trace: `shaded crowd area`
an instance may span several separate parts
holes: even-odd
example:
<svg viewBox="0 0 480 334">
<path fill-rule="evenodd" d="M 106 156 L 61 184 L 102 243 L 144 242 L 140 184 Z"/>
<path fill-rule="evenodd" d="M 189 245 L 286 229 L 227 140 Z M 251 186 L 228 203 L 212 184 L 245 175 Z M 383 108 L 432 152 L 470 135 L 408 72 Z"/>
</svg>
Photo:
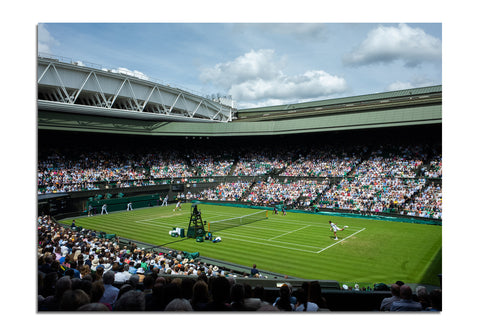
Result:
<svg viewBox="0 0 480 334">
<path fill-rule="evenodd" d="M 215 178 L 229 176 L 237 179 L 231 182 L 221 181 L 206 189 L 189 189 L 178 194 L 179 199 L 194 200 L 228 201 L 261 206 L 283 205 L 289 208 L 313 210 L 331 209 L 362 213 L 391 213 L 408 216 L 437 219 L 442 219 L 442 163 L 441 134 L 436 127 L 423 129 L 418 133 L 408 128 L 383 131 L 287 136 L 276 136 L 272 138 L 181 138 L 152 138 L 98 135 L 75 137 L 76 142 L 72 142 L 72 134 L 65 134 L 65 139 L 51 133 L 39 135 L 37 182 L 38 194 L 66 193 L 90 190 L 103 190 L 107 188 L 145 187 L 159 184 L 213 182 Z"/>
</svg>

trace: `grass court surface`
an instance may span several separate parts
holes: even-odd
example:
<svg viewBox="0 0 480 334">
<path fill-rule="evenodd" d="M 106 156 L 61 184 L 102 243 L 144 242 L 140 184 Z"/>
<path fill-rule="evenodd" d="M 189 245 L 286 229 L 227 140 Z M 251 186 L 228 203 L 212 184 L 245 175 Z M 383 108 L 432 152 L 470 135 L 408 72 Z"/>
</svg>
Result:
<svg viewBox="0 0 480 334">
<path fill-rule="evenodd" d="M 175 227 L 185 228 L 186 233 L 190 217 L 190 204 L 184 204 L 181 211 L 173 212 L 174 205 L 118 212 L 90 217 L 76 217 L 76 225 L 155 245 L 164 245 L 170 248 L 191 252 L 200 252 L 200 255 L 250 267 L 255 263 L 260 271 L 265 270 L 305 279 L 332 280 L 343 282 L 373 283 L 382 282 L 389 284 L 398 280 L 406 282 L 439 285 L 438 275 L 441 271 L 442 228 L 439 226 L 343 217 L 288 212 L 284 217 L 280 211 L 277 216 L 270 210 L 266 219 L 212 233 L 222 238 L 222 242 L 214 243 L 209 241 L 198 242 L 193 238 L 174 238 L 167 233 Z M 203 220 L 214 221 L 247 215 L 260 210 L 202 204 L 198 204 Z M 349 226 L 343 231 L 336 232 L 339 240 L 334 240 L 333 232 L 330 231 L 329 220 L 333 221 L 338 227 Z M 70 224 L 73 219 L 68 219 L 60 222 Z"/>
</svg>

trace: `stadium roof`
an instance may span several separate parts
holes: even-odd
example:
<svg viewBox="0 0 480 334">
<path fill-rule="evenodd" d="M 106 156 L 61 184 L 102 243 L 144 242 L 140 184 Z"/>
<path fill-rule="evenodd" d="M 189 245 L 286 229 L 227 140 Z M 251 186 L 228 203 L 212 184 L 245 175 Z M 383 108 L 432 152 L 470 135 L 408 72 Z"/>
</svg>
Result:
<svg viewBox="0 0 480 334">
<path fill-rule="evenodd" d="M 39 129 L 132 134 L 159 136 L 186 136 L 193 137 L 272 135 L 320 132 L 416 125 L 442 124 L 442 86 L 436 86 L 381 93 L 311 102 L 268 107 L 245 109 L 238 111 L 236 120 L 226 123 L 199 123 L 167 121 L 152 121 L 74 114 L 69 114 L 39 109 L 38 120 Z"/>
<path fill-rule="evenodd" d="M 262 110 L 283 110 L 300 109 L 321 106 L 340 104 L 369 101 L 383 99 L 402 97 L 414 95 L 438 93 L 442 93 L 442 88 L 441 84 L 436 86 L 432 86 L 417 88 L 406 89 L 402 90 L 378 93 L 355 96 L 338 98 L 325 100 L 320 100 L 300 103 L 263 107 L 242 109 L 241 112 L 248 112 Z"/>
<path fill-rule="evenodd" d="M 313 101 L 300 103 L 272 106 L 245 109 L 239 110 L 237 116 L 239 120 L 261 120 L 287 118 L 296 118 L 324 114 L 330 112 L 355 111 L 371 109 L 382 109 L 386 107 L 392 108 L 410 105 L 427 104 L 442 102 L 442 85 L 433 86 L 380 93 L 324 100 Z"/>
<path fill-rule="evenodd" d="M 37 61 L 37 103 L 39 110 L 61 113 L 95 116 L 102 116 L 135 120 L 143 120 L 151 122 L 162 121 L 215 122 L 227 122 L 231 120 L 231 116 L 235 109 L 219 102 L 196 95 L 181 89 L 147 80 L 129 72 L 122 73 L 99 67 L 89 66 L 76 62 L 68 62 L 63 59 L 52 56 L 38 56 Z"/>
</svg>

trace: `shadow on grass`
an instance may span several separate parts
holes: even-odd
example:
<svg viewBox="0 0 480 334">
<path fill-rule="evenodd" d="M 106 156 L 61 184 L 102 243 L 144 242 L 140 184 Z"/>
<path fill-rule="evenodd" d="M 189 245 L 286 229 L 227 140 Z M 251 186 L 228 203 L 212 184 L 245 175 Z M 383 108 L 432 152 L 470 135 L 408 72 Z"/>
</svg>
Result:
<svg viewBox="0 0 480 334">
<path fill-rule="evenodd" d="M 442 285 L 440 279 L 437 275 L 442 274 L 442 247 L 440 247 L 432 261 L 429 265 L 427 269 L 425 270 L 424 274 L 421 278 L 421 283 L 429 284 L 438 286 Z"/>
</svg>

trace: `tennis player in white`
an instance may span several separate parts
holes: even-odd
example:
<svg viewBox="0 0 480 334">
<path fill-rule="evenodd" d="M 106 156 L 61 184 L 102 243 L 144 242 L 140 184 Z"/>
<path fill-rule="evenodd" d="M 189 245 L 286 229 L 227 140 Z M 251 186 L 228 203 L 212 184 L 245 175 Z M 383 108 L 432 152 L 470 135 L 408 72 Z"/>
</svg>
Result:
<svg viewBox="0 0 480 334">
<path fill-rule="evenodd" d="M 331 227 L 330 226 L 330 231 L 332 231 L 333 230 L 335 238 L 334 239 L 334 240 L 338 240 L 338 238 L 336 232 L 338 231 L 342 231 L 349 226 L 344 226 L 344 228 L 340 228 L 334 223 L 330 221 L 329 222 L 329 223 Z"/>
</svg>

